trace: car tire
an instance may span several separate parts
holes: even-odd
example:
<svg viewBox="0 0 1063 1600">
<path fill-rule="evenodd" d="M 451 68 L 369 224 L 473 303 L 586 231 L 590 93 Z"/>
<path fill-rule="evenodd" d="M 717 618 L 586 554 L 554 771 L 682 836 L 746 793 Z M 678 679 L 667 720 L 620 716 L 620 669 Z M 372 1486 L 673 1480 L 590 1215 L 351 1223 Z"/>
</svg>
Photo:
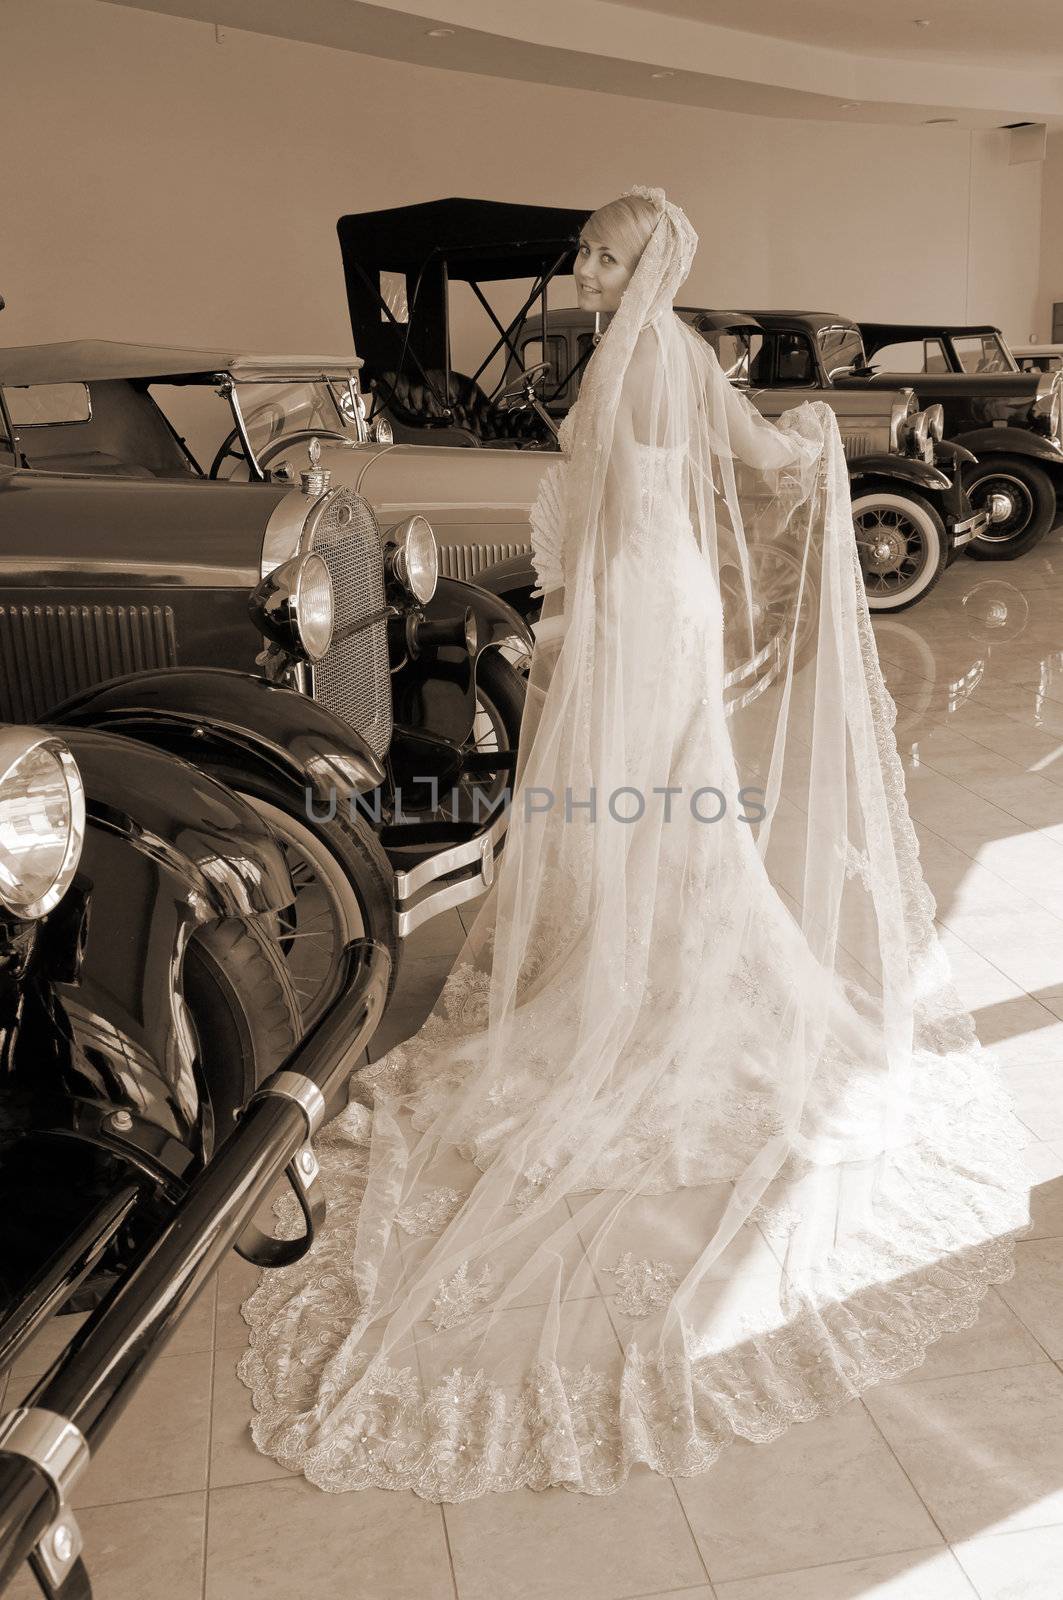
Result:
<svg viewBox="0 0 1063 1600">
<path fill-rule="evenodd" d="M 867 485 L 860 486 L 852 501 L 854 533 L 857 537 L 868 605 L 872 614 L 902 612 L 926 597 L 940 579 L 947 563 L 947 538 L 943 518 L 928 498 L 916 491 L 889 485 Z M 870 556 L 867 541 L 874 532 L 881 535 L 882 553 L 877 557 Z"/>
<path fill-rule="evenodd" d="M 299 1003 L 286 963 L 276 945 L 252 918 L 228 918 L 197 927 L 186 949 L 182 971 L 182 993 L 198 1040 L 197 1063 L 201 1092 L 213 1115 L 213 1149 L 228 1136 L 241 1109 L 261 1082 L 281 1065 L 301 1038 L 302 1026 Z"/>
<path fill-rule="evenodd" d="M 996 531 L 972 539 L 965 548 L 968 555 L 976 560 L 1012 560 L 1032 549 L 1055 524 L 1058 514 L 1056 491 L 1052 480 L 1043 467 L 1019 457 L 1003 456 L 998 458 L 984 457 L 965 474 L 965 483 L 973 509 L 980 510 L 996 486 L 1011 497 L 1015 505 L 1014 514 L 1003 524 L 997 525 Z"/>
<path fill-rule="evenodd" d="M 299 1001 L 304 1030 L 314 1026 L 338 993 L 342 972 L 339 952 L 352 940 L 366 938 L 384 945 L 392 956 L 387 999 L 395 987 L 401 943 L 396 930 L 393 869 L 370 823 L 337 797 L 334 816 L 326 816 L 324 806 L 312 817 L 307 814 L 304 787 L 213 762 L 207 770 L 249 801 L 274 831 L 289 858 L 297 899 L 286 910 L 259 918 L 260 925 L 279 944 Z"/>
</svg>

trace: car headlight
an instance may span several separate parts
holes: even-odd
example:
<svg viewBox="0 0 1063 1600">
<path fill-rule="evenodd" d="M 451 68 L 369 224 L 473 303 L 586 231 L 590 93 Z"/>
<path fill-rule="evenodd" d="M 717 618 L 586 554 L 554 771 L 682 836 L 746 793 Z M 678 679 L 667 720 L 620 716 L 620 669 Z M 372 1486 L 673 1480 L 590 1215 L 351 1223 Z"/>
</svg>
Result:
<svg viewBox="0 0 1063 1600">
<path fill-rule="evenodd" d="M 926 408 L 925 414 L 927 418 L 930 437 L 937 442 L 943 441 L 944 435 L 944 413 L 943 406 L 938 402 Z"/>
<path fill-rule="evenodd" d="M 890 447 L 893 452 L 903 453 L 905 449 L 905 432 L 908 420 L 919 409 L 914 390 L 901 390 L 901 397 L 895 400 L 891 406 L 890 425 Z"/>
<path fill-rule="evenodd" d="M 931 437 L 928 413 L 923 410 L 918 410 L 906 419 L 904 435 L 910 454 L 925 461 L 930 461 L 933 457 L 933 441 Z"/>
<path fill-rule="evenodd" d="M 384 417 L 377 417 L 370 427 L 370 436 L 373 442 L 388 445 L 394 443 L 394 431 L 390 420 Z"/>
<path fill-rule="evenodd" d="M 333 638 L 335 614 L 334 592 L 330 573 L 323 558 L 312 552 L 284 560 L 265 576 L 252 594 L 249 605 L 253 620 L 263 635 L 312 662 L 320 661 L 327 654 Z"/>
<path fill-rule="evenodd" d="M 395 576 L 420 604 L 428 604 L 436 591 L 439 569 L 438 547 L 432 526 L 423 515 L 414 515 L 388 531 L 387 538 L 396 544 L 390 559 L 391 569 Z"/>
<path fill-rule="evenodd" d="M 0 903 L 11 914 L 27 921 L 43 917 L 59 903 L 72 881 L 80 859 L 85 829 L 85 794 L 76 761 L 61 739 L 36 729 L 9 727 L 0 730 Z"/>
</svg>

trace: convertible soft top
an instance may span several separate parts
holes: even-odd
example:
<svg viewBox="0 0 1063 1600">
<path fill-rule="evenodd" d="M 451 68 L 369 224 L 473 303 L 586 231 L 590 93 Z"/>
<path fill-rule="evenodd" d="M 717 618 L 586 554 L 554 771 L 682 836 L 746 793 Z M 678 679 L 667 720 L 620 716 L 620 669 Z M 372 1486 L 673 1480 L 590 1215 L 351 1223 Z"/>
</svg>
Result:
<svg viewBox="0 0 1063 1600">
<path fill-rule="evenodd" d="M 0 383 L 9 386 L 117 379 L 177 379 L 226 371 L 239 381 L 267 380 L 275 376 L 287 380 L 320 378 L 324 374 L 344 376 L 359 369 L 362 361 L 353 355 L 337 356 L 250 355 L 231 350 L 152 346 L 106 340 L 83 340 L 0 348 Z"/>
<path fill-rule="evenodd" d="M 373 377 L 409 366 L 426 378 L 430 369 L 450 369 L 448 285 L 455 280 L 471 284 L 476 295 L 484 302 L 480 284 L 534 279 L 533 298 L 553 275 L 571 272 L 579 231 L 592 211 L 455 197 L 339 217 L 337 225 L 355 345 L 366 360 L 366 376 Z M 382 292 L 382 273 L 404 277 L 407 310 L 398 316 L 387 309 Z"/>
<path fill-rule="evenodd" d="M 448 198 L 339 217 L 337 231 L 345 264 L 358 260 L 368 271 L 416 272 L 431 258 L 446 258 L 448 277 L 472 282 L 532 277 L 549 269 L 561 253 L 573 253 L 578 233 L 592 211 L 464 198 Z"/>
</svg>

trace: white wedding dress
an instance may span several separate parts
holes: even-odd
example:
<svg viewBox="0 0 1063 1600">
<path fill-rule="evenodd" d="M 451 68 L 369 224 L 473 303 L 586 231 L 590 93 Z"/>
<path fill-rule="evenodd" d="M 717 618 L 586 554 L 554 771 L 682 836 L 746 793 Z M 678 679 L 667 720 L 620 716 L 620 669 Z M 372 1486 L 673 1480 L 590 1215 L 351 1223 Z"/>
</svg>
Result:
<svg viewBox="0 0 1063 1600">
<path fill-rule="evenodd" d="M 433 1012 L 418 1034 L 363 1073 L 360 1097 L 318 1137 L 329 1215 L 317 1245 L 297 1266 L 265 1274 L 244 1309 L 253 1337 L 239 1370 L 255 1396 L 257 1445 L 326 1490 L 380 1485 L 451 1501 L 523 1486 L 613 1491 L 637 1461 L 672 1475 L 704 1471 L 735 1435 L 761 1442 L 919 1364 L 930 1341 L 972 1322 L 988 1286 L 1013 1271 L 1012 1237 L 1028 1220 L 1019 1131 L 996 1071 L 952 991 L 918 857 L 852 534 L 841 442 L 826 406 L 802 406 L 775 429 L 754 414 L 666 310 L 690 251 L 681 212 L 670 207 L 595 358 L 531 520 L 546 623 L 536 649 L 505 863 Z M 675 400 L 696 395 L 698 430 Z M 302 1227 L 290 1201 L 281 1227 Z"/>
</svg>

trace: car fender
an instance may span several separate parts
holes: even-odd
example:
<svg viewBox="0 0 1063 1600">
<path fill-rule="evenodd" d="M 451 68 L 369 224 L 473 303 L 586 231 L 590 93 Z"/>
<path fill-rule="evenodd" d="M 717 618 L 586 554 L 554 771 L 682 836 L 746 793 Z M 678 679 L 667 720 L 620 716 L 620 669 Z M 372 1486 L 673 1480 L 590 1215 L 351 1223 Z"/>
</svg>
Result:
<svg viewBox="0 0 1063 1600">
<path fill-rule="evenodd" d="M 476 583 L 478 587 L 499 599 L 523 618 L 533 604 L 531 590 L 539 585 L 530 550 L 490 564 L 479 569 L 476 575 Z"/>
<path fill-rule="evenodd" d="M 62 736 L 77 761 L 86 793 L 86 834 L 72 889 L 39 929 L 39 968 L 65 1018 L 49 1056 L 34 1052 L 33 1071 L 24 1073 L 29 1127 L 86 1142 L 165 1184 L 182 1176 L 211 1132 L 211 1115 L 194 1074 L 195 1044 L 181 996 L 181 968 L 188 941 L 198 926 L 222 918 L 280 909 L 291 901 L 291 879 L 284 853 L 252 805 L 173 755 L 112 734 L 66 726 Z"/>
<path fill-rule="evenodd" d="M 862 455 L 849 461 L 850 482 L 854 487 L 862 480 L 872 477 L 876 479 L 892 478 L 926 491 L 937 492 L 948 491 L 952 486 L 950 477 L 938 467 L 919 459 L 887 453 Z"/>
<path fill-rule="evenodd" d="M 309 696 L 250 674 L 219 668 L 175 668 L 125 675 L 82 691 L 48 712 L 49 722 L 68 727 L 92 727 L 120 733 L 177 754 L 198 765 L 217 759 L 309 789 L 314 799 L 328 804 L 337 793 L 342 800 L 376 789 L 385 779 L 384 768 L 374 751 L 354 729 Z"/>
<path fill-rule="evenodd" d="M 964 446 L 978 457 L 996 455 L 1003 453 L 1023 456 L 1047 468 L 1063 470 L 1063 451 L 1048 438 L 1019 427 L 987 427 L 956 435 L 954 442 Z"/>
</svg>

